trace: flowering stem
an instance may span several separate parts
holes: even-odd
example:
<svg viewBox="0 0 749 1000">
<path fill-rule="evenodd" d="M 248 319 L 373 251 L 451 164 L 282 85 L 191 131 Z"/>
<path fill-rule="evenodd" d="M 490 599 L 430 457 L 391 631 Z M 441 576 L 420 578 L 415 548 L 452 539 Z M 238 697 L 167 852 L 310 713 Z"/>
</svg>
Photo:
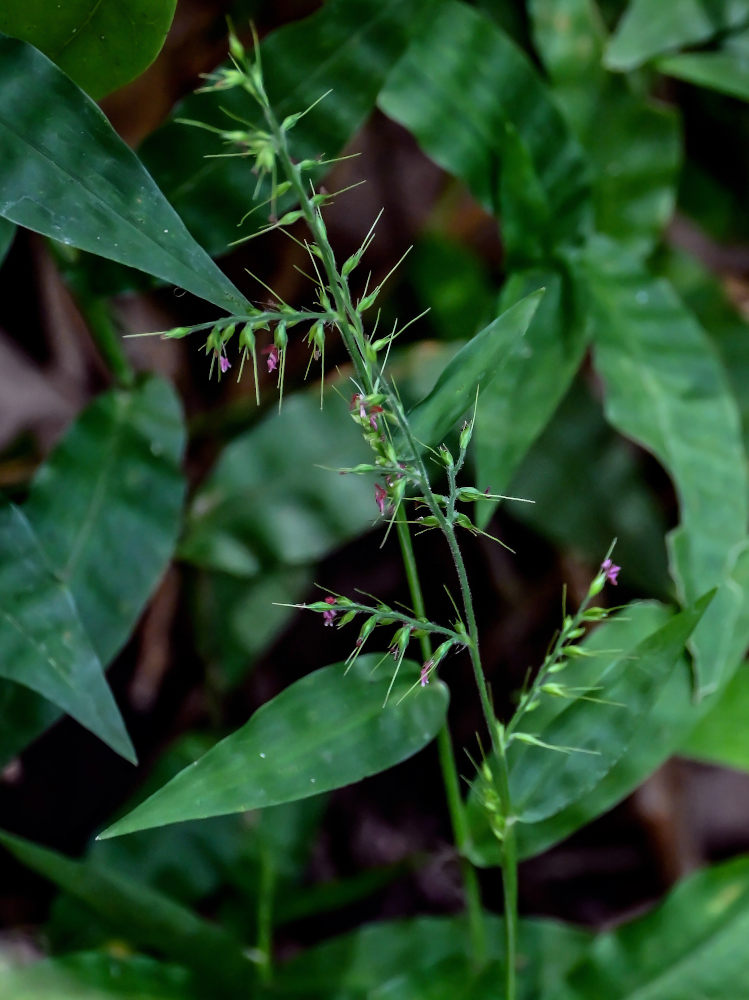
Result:
<svg viewBox="0 0 749 1000">
<path fill-rule="evenodd" d="M 474 961 L 478 967 L 485 963 L 487 955 L 486 931 L 476 870 L 465 854 L 468 837 L 468 829 L 452 741 L 448 725 L 446 720 L 438 732 L 437 738 L 439 758 L 448 809 L 458 855 L 468 915 L 470 937 Z M 425 617 L 425 606 L 410 531 L 400 506 L 395 520 L 405 570 L 412 602 L 417 617 Z M 430 659 L 432 652 L 430 636 L 426 633 L 420 640 L 422 658 L 425 663 Z"/>
</svg>

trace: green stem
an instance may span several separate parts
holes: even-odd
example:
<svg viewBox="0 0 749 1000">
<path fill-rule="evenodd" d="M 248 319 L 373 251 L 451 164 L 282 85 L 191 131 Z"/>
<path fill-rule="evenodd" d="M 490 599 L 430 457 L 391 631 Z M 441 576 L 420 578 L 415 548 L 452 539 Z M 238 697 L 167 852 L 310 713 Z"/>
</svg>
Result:
<svg viewBox="0 0 749 1000">
<path fill-rule="evenodd" d="M 269 983 L 272 977 L 272 910 L 274 891 L 275 873 L 270 851 L 264 846 L 260 851 L 259 866 L 259 877 L 257 915 L 257 943 L 256 950 L 260 978 L 263 983 Z"/>
<path fill-rule="evenodd" d="M 77 304 L 86 321 L 88 328 L 95 343 L 107 366 L 118 383 L 124 386 L 131 386 L 135 378 L 135 373 L 123 349 L 120 338 L 114 324 L 108 303 L 103 299 L 87 295 L 81 295 L 76 298 Z"/>
<path fill-rule="evenodd" d="M 485 964 L 487 956 L 486 932 L 477 873 L 465 853 L 468 840 L 468 828 L 451 735 L 446 721 L 438 732 L 437 740 L 440 765 L 451 824 L 457 849 L 468 915 L 470 937 L 473 957 L 477 967 Z M 405 570 L 412 602 L 417 617 L 425 617 L 425 606 L 409 527 L 400 508 L 396 518 L 396 526 Z M 422 657 L 425 662 L 432 656 L 430 635 L 423 635 L 420 640 Z"/>
</svg>

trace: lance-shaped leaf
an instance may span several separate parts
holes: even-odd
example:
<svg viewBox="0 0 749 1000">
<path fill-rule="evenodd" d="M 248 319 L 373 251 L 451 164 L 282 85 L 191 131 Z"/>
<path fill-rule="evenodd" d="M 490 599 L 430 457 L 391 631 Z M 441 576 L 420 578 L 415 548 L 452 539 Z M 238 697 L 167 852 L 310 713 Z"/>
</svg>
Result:
<svg viewBox="0 0 749 1000">
<path fill-rule="evenodd" d="M 303 111 L 326 93 L 325 99 L 296 123 L 288 138 L 296 158 L 334 157 L 369 115 L 384 79 L 403 52 L 431 4 L 425 0 L 331 0 L 310 17 L 278 29 L 262 41 L 261 51 L 266 88 L 279 119 Z M 142 158 L 197 239 L 213 253 L 224 253 L 230 242 L 250 233 L 265 222 L 262 211 L 255 212 L 241 229 L 237 226 L 247 212 L 256 181 L 250 172 L 252 162 L 245 159 L 204 158 L 209 154 L 226 152 L 217 136 L 212 139 L 203 131 L 170 121 L 142 146 Z M 178 117 L 210 124 L 219 128 L 236 128 L 223 109 L 246 120 L 258 118 L 258 108 L 243 90 L 192 95 L 178 107 Z"/>
<path fill-rule="evenodd" d="M 465 4 L 449 1 L 442 4 L 394 69 L 378 99 L 379 108 L 411 131 L 426 153 L 441 166 L 465 182 L 478 200 L 490 211 L 498 212 L 503 153 L 508 142 L 509 123 L 513 169 L 537 178 L 538 188 L 548 204 L 548 212 L 535 197 L 537 219 L 547 215 L 543 240 L 549 249 L 559 242 L 574 242 L 589 230 L 591 221 L 587 164 L 578 144 L 571 134 L 534 66 L 517 46 L 489 18 Z"/>
<path fill-rule="evenodd" d="M 530 294 L 508 309 L 467 343 L 447 364 L 430 393 L 409 412 L 409 423 L 416 442 L 429 446 L 437 445 L 474 403 L 478 386 L 479 393 L 490 385 L 497 373 L 509 360 L 532 320 L 544 293 L 543 287 Z"/>
<path fill-rule="evenodd" d="M 0 16 L 0 32 L 22 39 L 39 49 L 54 62 L 79 86 L 93 97 L 99 99 L 133 79 L 146 69 L 160 51 L 173 18 L 176 0 L 129 0 L 126 5 L 117 0 L 101 0 L 93 4 L 88 0 L 68 0 L 56 7 L 53 15 L 46 0 L 5 0 Z"/>
<path fill-rule="evenodd" d="M 533 288 L 545 287 L 546 291 L 524 337 L 508 347 L 506 360 L 499 366 L 491 379 L 480 383 L 475 432 L 477 473 L 478 481 L 494 493 L 504 492 L 524 455 L 550 419 L 567 390 L 582 360 L 586 344 L 586 324 L 574 297 L 575 291 L 566 274 L 547 270 L 536 269 L 512 275 L 503 288 L 501 304 L 505 308 Z M 484 524 L 490 519 L 495 503 L 481 502 L 479 522 Z"/>
<path fill-rule="evenodd" d="M 101 665 L 78 615 L 71 593 L 52 573 L 35 533 L 21 511 L 5 501 L 0 507 L 0 676 L 32 689 L 57 705 L 127 759 L 135 762 L 135 754 L 118 709 L 104 678 Z"/>
<path fill-rule="evenodd" d="M 345 676 L 343 663 L 325 667 L 299 680 L 259 709 L 241 729 L 223 740 L 129 814 L 106 830 L 102 838 L 187 820 L 243 811 L 297 800 L 347 785 L 393 766 L 429 744 L 444 721 L 448 702 L 447 688 L 440 681 L 419 688 L 419 667 L 405 660 L 385 705 L 390 679 L 388 668 L 377 655 L 362 656 Z M 380 662 L 376 676 L 371 671 Z"/>
<path fill-rule="evenodd" d="M 0 165 L 0 216 L 57 240 L 137 268 L 187 290 L 228 311 L 243 313 L 248 306 L 245 299 L 189 234 L 185 226 L 133 152 L 118 137 L 99 108 L 65 74 L 36 49 L 16 39 L 0 35 L 0 147 L 4 151 Z"/>
<path fill-rule="evenodd" d="M 176 965 L 168 965 L 143 956 L 116 957 L 108 951 L 101 950 L 50 958 L 14 967 L 5 967 L 0 981 L 0 1000 L 113 1000 L 199 1000 L 199 993 L 188 970 Z"/>
<path fill-rule="evenodd" d="M 71 591 L 82 620 L 103 663 L 107 664 L 124 644 L 171 557 L 178 534 L 185 486 L 180 467 L 186 437 L 180 403 L 168 381 L 150 376 L 131 389 L 113 389 L 97 397 L 78 418 L 36 474 L 24 510 L 54 571 Z"/>
<path fill-rule="evenodd" d="M 657 61 L 656 66 L 662 73 L 745 100 L 749 100 L 749 32 L 743 31 L 726 37 L 716 51 L 679 54 L 665 57 Z"/>
<path fill-rule="evenodd" d="M 661 904 L 645 916 L 597 938 L 587 956 L 573 972 L 564 987 L 550 993 L 550 1000 L 572 1000 L 581 997 L 604 997 L 608 1000 L 670 1000 L 703 997 L 713 1000 L 733 1000 L 749 993 L 749 964 L 746 960 L 746 941 L 749 934 L 749 858 L 739 858 L 695 874 L 678 885 Z"/>
<path fill-rule="evenodd" d="M 676 616 L 625 655 L 614 655 L 595 689 L 587 697 L 571 698 L 546 726 L 530 714 L 527 721 L 534 735 L 559 751 L 514 743 L 510 752 L 510 785 L 513 807 L 521 823 L 537 822 L 556 813 L 591 790 L 626 752 L 641 723 L 669 676 L 688 639 L 713 597 L 712 591 L 690 608 Z"/>
<path fill-rule="evenodd" d="M 669 539 L 673 573 L 683 599 L 689 602 L 724 579 L 729 558 L 746 533 L 749 487 L 738 411 L 724 369 L 695 317 L 686 309 L 667 282 L 653 279 L 646 270 L 612 243 L 600 237 L 592 242 L 584 260 L 583 280 L 588 284 L 594 324 L 595 365 L 605 381 L 605 411 L 614 426 L 652 451 L 670 474 L 679 496 L 681 524 Z M 725 637 L 724 620 L 731 597 L 722 589 L 693 637 L 702 693 L 716 688 L 725 663 L 717 653 Z"/>
<path fill-rule="evenodd" d="M 139 947 L 154 949 L 192 969 L 211 984 L 222 997 L 242 995 L 253 978 L 253 969 L 239 942 L 223 929 L 208 922 L 167 897 L 143 884 L 96 863 L 75 861 L 56 852 L 5 832 L 0 832 L 0 843 L 20 862 L 51 881 L 83 903 L 114 930 Z"/>
<path fill-rule="evenodd" d="M 615 70 L 631 70 L 658 55 L 707 41 L 719 33 L 745 24 L 747 17 L 746 3 L 742 0 L 670 0 L 654 4 L 649 0 L 631 0 L 608 47 L 606 54 L 606 65 Z"/>
<path fill-rule="evenodd" d="M 678 747 L 679 755 L 749 772 L 749 743 L 747 736 L 746 724 L 749 717 L 749 665 L 743 663 L 720 694 L 707 702 L 701 719 L 693 731 Z"/>
<path fill-rule="evenodd" d="M 556 96 L 572 129 L 588 154 L 593 171 L 593 198 L 597 231 L 611 235 L 637 254 L 649 253 L 674 211 L 677 175 L 681 160 L 681 148 L 677 115 L 674 110 L 646 99 L 634 91 L 628 79 L 608 73 L 601 64 L 606 40 L 605 25 L 593 0 L 532 0 L 530 7 L 535 41 Z"/>
</svg>

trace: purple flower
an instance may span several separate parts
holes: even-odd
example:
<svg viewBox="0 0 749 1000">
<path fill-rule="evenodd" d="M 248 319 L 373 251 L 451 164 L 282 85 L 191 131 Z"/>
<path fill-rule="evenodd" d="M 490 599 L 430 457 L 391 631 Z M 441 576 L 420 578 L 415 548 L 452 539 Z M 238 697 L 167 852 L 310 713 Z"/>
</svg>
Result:
<svg viewBox="0 0 749 1000">
<path fill-rule="evenodd" d="M 420 683 L 423 688 L 429 683 L 429 674 L 434 667 L 434 663 L 432 659 L 428 659 L 421 667 Z"/>
<path fill-rule="evenodd" d="M 231 365 L 227 357 L 222 354 L 219 358 L 219 362 L 221 373 L 225 374 L 227 370 L 231 367 Z"/>
<path fill-rule="evenodd" d="M 384 515 L 385 511 L 385 504 L 387 496 L 387 492 L 383 487 L 376 483 L 374 488 L 375 494 L 375 501 L 381 515 Z"/>
<path fill-rule="evenodd" d="M 611 559 L 607 557 L 601 565 L 601 570 L 605 575 L 605 579 L 613 585 L 617 585 L 617 577 L 621 567 L 613 563 Z"/>
<path fill-rule="evenodd" d="M 378 425 L 377 424 L 378 415 L 384 412 L 382 406 L 375 405 L 370 408 L 369 414 L 369 422 L 372 429 L 376 430 Z"/>
<path fill-rule="evenodd" d="M 331 609 L 323 612 L 324 626 L 333 626 L 336 617 L 338 613 L 337 610 Z M 333 606 L 336 602 L 336 598 L 333 596 L 329 596 L 325 598 L 325 603 Z"/>
<path fill-rule="evenodd" d="M 279 352 L 278 347 L 274 344 L 265 348 L 260 352 L 264 355 L 267 355 L 267 369 L 270 374 L 278 368 L 279 358 Z"/>
</svg>

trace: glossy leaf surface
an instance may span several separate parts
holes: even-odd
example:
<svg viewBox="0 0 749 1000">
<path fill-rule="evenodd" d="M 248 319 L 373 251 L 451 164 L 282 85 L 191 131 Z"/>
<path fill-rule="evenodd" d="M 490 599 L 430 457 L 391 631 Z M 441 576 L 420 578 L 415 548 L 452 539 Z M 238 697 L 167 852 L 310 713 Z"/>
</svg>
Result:
<svg viewBox="0 0 749 1000">
<path fill-rule="evenodd" d="M 614 70 L 631 70 L 656 56 L 683 47 L 696 45 L 708 40 L 720 32 L 742 25 L 748 19 L 745 0 L 669 0 L 655 4 L 648 0 L 632 0 L 617 27 L 606 54 L 606 64 Z"/>
<path fill-rule="evenodd" d="M 614 238 L 639 255 L 651 251 L 673 213 L 676 196 L 676 185 L 681 159 L 681 146 L 677 112 L 665 105 L 648 100 L 630 86 L 630 80 L 608 73 L 602 63 L 607 33 L 594 0 L 532 0 L 530 5 L 534 37 L 557 98 L 572 129 L 588 155 L 593 171 L 592 190 L 597 230 Z"/>
<path fill-rule="evenodd" d="M 110 927 L 138 946 L 154 949 L 194 970 L 209 981 L 221 996 L 233 990 L 246 989 L 252 977 L 252 966 L 243 954 L 241 945 L 225 931 L 203 919 L 152 889 L 102 866 L 72 860 L 60 854 L 4 832 L 0 832 L 0 844 L 23 864 L 50 880 L 82 902 Z"/>
<path fill-rule="evenodd" d="M 17 967 L 4 968 L 0 981 L 0 1000 L 113 1000 L 197 1000 L 198 994 L 186 969 L 161 963 L 142 956 L 115 957 L 107 952 L 91 952 L 46 959 Z"/>
<path fill-rule="evenodd" d="M 545 290 L 538 289 L 512 306 L 468 342 L 447 364 L 430 393 L 409 412 L 409 421 L 412 434 L 417 442 L 430 446 L 436 446 L 474 404 L 478 387 L 480 397 L 482 389 L 489 387 L 499 371 L 506 364 L 526 332 L 542 299 Z"/>
<path fill-rule="evenodd" d="M 134 751 L 118 709 L 103 675 L 101 664 L 81 622 L 70 590 L 52 573 L 38 539 L 28 521 L 18 508 L 4 502 L 0 507 L 0 676 L 32 689 L 61 708 L 128 760 L 135 761 Z"/>
<path fill-rule="evenodd" d="M 180 555 L 194 563 L 236 576 L 255 577 L 263 570 L 281 565 L 299 566 L 313 561 L 372 524 L 377 514 L 370 477 L 337 474 L 338 467 L 353 467 L 368 458 L 359 429 L 349 417 L 347 403 L 331 392 L 321 411 L 319 394 L 313 391 L 285 399 L 281 413 L 271 413 L 259 424 L 239 436 L 224 449 L 215 468 L 197 492 L 190 509 Z"/>
<path fill-rule="evenodd" d="M 36 474 L 24 511 L 36 532 L 50 565 L 72 593 L 82 620 L 103 663 L 107 664 L 124 644 L 171 557 L 178 536 L 185 486 L 180 467 L 186 437 L 180 404 L 169 382 L 149 376 L 132 389 L 113 389 L 96 398 L 78 418 Z"/>
<path fill-rule="evenodd" d="M 243 728 L 226 738 L 129 814 L 106 830 L 102 838 L 196 818 L 220 815 L 293 801 L 344 786 L 391 767 L 428 745 L 444 721 L 448 700 L 447 688 L 439 681 L 420 689 L 418 666 L 406 660 L 384 706 L 391 677 L 386 665 L 381 664 L 376 675 L 371 675 L 381 656 L 362 656 L 344 677 L 344 664 L 326 667 L 302 678 L 260 708 Z M 415 683 L 416 689 L 403 697 Z"/>
<path fill-rule="evenodd" d="M 90 0 L 69 0 L 57 5 L 53 14 L 47 0 L 6 0 L 0 12 L 0 32 L 19 38 L 33 45 L 59 66 L 79 87 L 97 99 L 125 84 L 143 72 L 160 51 L 173 18 L 176 0 L 128 0 L 126 5 L 117 0 L 103 0 L 92 4 Z"/>
<path fill-rule="evenodd" d="M 538 269 L 511 275 L 502 290 L 501 305 L 506 308 L 533 288 L 545 287 L 545 292 L 523 338 L 509 345 L 505 362 L 497 368 L 491 380 L 481 382 L 474 435 L 478 482 L 494 493 L 505 492 L 516 469 L 530 446 L 549 420 L 566 392 L 582 360 L 586 344 L 585 323 L 573 301 L 574 292 L 565 276 L 561 273 Z M 481 504 L 480 522 L 487 523 L 494 506 L 487 502 Z"/>
<path fill-rule="evenodd" d="M 450 1 L 443 3 L 391 74 L 377 100 L 381 110 L 410 130 L 426 153 L 442 167 L 465 182 L 475 196 L 489 211 L 498 212 L 503 151 L 508 127 L 514 132 L 516 155 L 528 158 L 525 163 L 548 204 L 548 225 L 538 238 L 550 248 L 559 242 L 574 242 L 589 229 L 588 171 L 583 155 L 528 57 L 487 17 L 463 4 Z"/>
<path fill-rule="evenodd" d="M 310 17 L 278 29 L 262 41 L 261 50 L 266 88 L 279 119 L 304 110 L 325 93 L 325 99 L 296 124 L 289 136 L 292 152 L 297 158 L 334 157 L 368 116 L 382 83 L 420 25 L 429 4 L 423 0 L 332 0 Z M 171 121 L 144 144 L 140 155 L 196 238 L 215 255 L 226 251 L 228 244 L 263 224 L 262 211 L 256 212 L 240 230 L 239 223 L 250 207 L 256 179 L 250 172 L 251 163 L 243 159 L 205 159 L 206 154 L 225 152 L 217 137 Z M 178 107 L 178 117 L 207 123 L 220 128 L 235 128 L 222 108 L 245 119 L 257 118 L 257 107 L 246 94 L 236 91 L 191 96 Z"/>
<path fill-rule="evenodd" d="M 749 931 L 749 858 L 740 858 L 697 873 L 675 887 L 663 903 L 645 916 L 597 939 L 592 946 L 589 956 L 571 975 L 568 986 L 550 995 L 550 1000 L 572 1000 L 581 997 L 604 997 L 608 1000 L 682 1000 L 686 998 L 708 997 L 712 1000 L 733 1000 L 749 991 L 749 969 L 745 955 L 745 945 Z"/>
<path fill-rule="evenodd" d="M 679 753 L 684 756 L 711 763 L 742 770 L 749 771 L 749 741 L 747 737 L 747 720 L 749 716 L 749 666 L 742 664 L 720 693 L 705 706 L 706 710 L 696 727 L 679 747 Z"/>
<path fill-rule="evenodd" d="M 703 330 L 666 282 L 654 280 L 642 267 L 628 258 L 618 247 L 601 239 L 594 241 L 585 259 L 585 277 L 590 291 L 594 320 L 595 365 L 606 383 L 605 410 L 615 427 L 652 451 L 671 475 L 679 497 L 681 524 L 669 539 L 673 574 L 686 602 L 723 580 L 731 550 L 745 538 L 749 490 L 738 410 L 725 374 Z M 702 691 L 714 690 L 725 665 L 716 652 L 725 634 L 723 622 L 733 598 L 722 590 L 693 638 Z"/>
<path fill-rule="evenodd" d="M 189 234 L 185 226 L 132 151 L 119 139 L 98 107 L 46 57 L 26 43 L 0 35 L 0 145 L 4 151 L 0 169 L 0 215 L 16 223 L 70 245 L 143 270 L 227 310 L 242 313 L 248 303 Z"/>
</svg>

